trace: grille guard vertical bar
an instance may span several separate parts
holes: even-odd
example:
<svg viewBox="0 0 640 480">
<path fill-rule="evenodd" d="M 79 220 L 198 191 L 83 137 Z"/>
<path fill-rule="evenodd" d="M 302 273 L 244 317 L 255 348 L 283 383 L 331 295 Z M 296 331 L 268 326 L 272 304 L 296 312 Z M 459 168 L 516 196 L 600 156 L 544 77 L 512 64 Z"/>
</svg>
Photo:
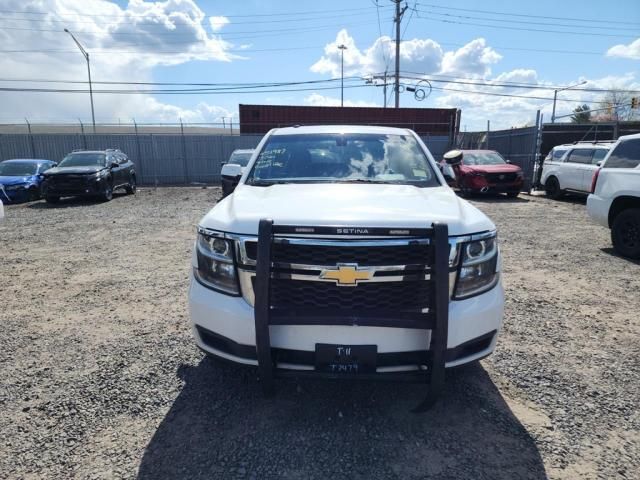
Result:
<svg viewBox="0 0 640 480">
<path fill-rule="evenodd" d="M 429 354 L 428 377 L 428 392 L 426 398 L 413 411 L 417 413 L 430 409 L 436 402 L 444 387 L 446 354 L 448 335 L 449 311 L 449 269 L 448 260 L 449 254 L 448 225 L 435 222 L 433 226 L 434 231 L 433 240 L 433 280 L 432 284 L 435 312 L 434 327 L 431 331 L 431 338 Z"/>
<path fill-rule="evenodd" d="M 255 324 L 255 334 L 257 357 L 259 374 L 264 394 L 270 397 L 274 392 L 274 364 L 272 359 L 269 327 L 270 299 L 271 255 L 273 236 L 273 221 L 268 219 L 262 219 L 259 223 L 255 290 L 255 304 L 254 308 Z"/>
</svg>

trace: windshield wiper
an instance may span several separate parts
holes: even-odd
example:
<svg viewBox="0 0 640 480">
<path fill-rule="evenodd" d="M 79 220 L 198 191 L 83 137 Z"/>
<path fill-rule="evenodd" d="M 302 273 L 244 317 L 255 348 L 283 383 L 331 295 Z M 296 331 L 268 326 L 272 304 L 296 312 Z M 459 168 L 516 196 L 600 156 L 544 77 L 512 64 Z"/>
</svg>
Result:
<svg viewBox="0 0 640 480">
<path fill-rule="evenodd" d="M 255 186 L 271 186 L 277 184 L 286 184 L 291 183 L 293 182 L 282 180 L 255 180 L 247 182 L 248 185 Z"/>
<path fill-rule="evenodd" d="M 339 180 L 335 183 L 387 183 L 384 181 L 382 181 L 370 179 L 361 178 L 357 178 L 355 179 L 347 179 Z"/>
</svg>

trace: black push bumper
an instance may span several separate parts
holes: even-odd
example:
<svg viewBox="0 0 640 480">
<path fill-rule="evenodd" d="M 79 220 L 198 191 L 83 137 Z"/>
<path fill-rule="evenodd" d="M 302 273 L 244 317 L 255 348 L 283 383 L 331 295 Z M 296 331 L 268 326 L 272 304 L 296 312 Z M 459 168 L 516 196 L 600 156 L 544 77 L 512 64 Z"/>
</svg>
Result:
<svg viewBox="0 0 640 480">
<path fill-rule="evenodd" d="M 414 229 L 405 231 L 389 230 L 387 234 L 409 236 L 428 241 L 430 264 L 426 266 L 430 274 L 429 308 L 415 308 L 408 311 L 401 308 L 371 311 L 351 311 L 310 308 L 287 309 L 274 306 L 271 297 L 271 280 L 277 277 L 272 256 L 274 237 L 311 232 L 315 235 L 335 235 L 344 230 L 331 227 L 303 227 L 276 225 L 270 220 L 264 219 L 259 222 L 256 273 L 254 288 L 255 296 L 255 322 L 256 356 L 260 378 L 265 394 L 270 395 L 274 390 L 274 380 L 275 376 L 300 375 L 305 373 L 284 371 L 276 368 L 275 352 L 271 345 L 269 325 L 323 325 L 391 327 L 431 330 L 430 344 L 425 346 L 424 355 L 426 368 L 410 375 L 428 384 L 427 396 L 414 411 L 424 411 L 433 405 L 443 389 L 447 348 L 449 295 L 449 249 L 447 224 L 434 223 L 430 228 Z M 382 373 L 354 374 L 358 378 L 382 378 L 389 375 Z M 374 235 L 383 229 L 358 229 Z M 337 374 L 336 376 L 345 377 L 351 374 Z M 401 377 L 395 373 L 394 378 Z"/>
</svg>

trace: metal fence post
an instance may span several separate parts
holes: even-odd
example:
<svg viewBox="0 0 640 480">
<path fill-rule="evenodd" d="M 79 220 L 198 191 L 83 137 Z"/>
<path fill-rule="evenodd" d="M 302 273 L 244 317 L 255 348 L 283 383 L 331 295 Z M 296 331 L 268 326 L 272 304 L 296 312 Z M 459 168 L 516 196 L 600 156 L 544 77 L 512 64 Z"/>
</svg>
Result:
<svg viewBox="0 0 640 480">
<path fill-rule="evenodd" d="M 142 158 L 140 140 L 137 124 L 134 117 L 133 120 L 136 141 L 137 157 L 138 161 L 137 163 L 138 171 L 140 179 L 140 183 L 142 183 L 144 178 L 142 163 L 143 163 Z"/>
<path fill-rule="evenodd" d="M 152 146 L 153 168 L 154 174 L 154 178 L 155 188 L 156 190 L 158 186 L 157 167 L 157 150 L 155 138 L 153 134 L 150 135 Z"/>
<path fill-rule="evenodd" d="M 529 191 L 534 188 L 538 186 L 538 179 L 534 178 L 533 173 L 535 169 L 534 168 L 538 158 L 541 141 L 540 142 L 541 122 L 542 118 L 541 115 L 541 111 L 537 109 L 536 118 L 535 129 L 533 137 L 531 158 L 529 163 L 528 174 L 530 173 L 531 177 L 531 182 L 529 186 Z M 538 178 L 541 174 L 541 166 L 538 167 L 539 173 Z"/>
<path fill-rule="evenodd" d="M 490 120 L 487 120 L 486 139 L 485 144 L 486 142 L 486 147 L 485 147 L 488 151 L 489 147 L 489 143 L 490 127 Z"/>
<path fill-rule="evenodd" d="M 80 125 L 81 133 L 83 141 L 83 147 L 86 151 L 87 147 L 87 143 L 86 138 L 84 127 L 84 126 L 80 118 L 78 118 L 79 123 Z"/>
<path fill-rule="evenodd" d="M 27 125 L 29 140 L 30 141 L 31 153 L 32 158 L 36 158 L 35 147 L 34 139 L 32 133 L 31 126 L 27 118 L 25 118 L 25 121 Z"/>
<path fill-rule="evenodd" d="M 186 154 L 186 146 L 184 134 L 184 129 L 182 119 L 180 118 L 181 141 L 181 145 L 183 162 L 183 167 L 184 181 L 185 185 L 189 185 L 189 177 L 187 161 Z"/>
</svg>

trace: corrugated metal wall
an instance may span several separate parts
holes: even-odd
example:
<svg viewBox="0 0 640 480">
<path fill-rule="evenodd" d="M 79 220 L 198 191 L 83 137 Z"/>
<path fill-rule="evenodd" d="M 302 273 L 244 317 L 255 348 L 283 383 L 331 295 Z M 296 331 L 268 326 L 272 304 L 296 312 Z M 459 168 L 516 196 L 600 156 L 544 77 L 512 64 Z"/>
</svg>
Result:
<svg viewBox="0 0 640 480">
<path fill-rule="evenodd" d="M 235 149 L 256 147 L 264 135 L 250 135 L 232 136 L 228 135 L 126 134 L 0 134 L 0 161 L 13 158 L 41 158 L 59 161 L 68 153 L 76 149 L 95 149 L 118 148 L 127 154 L 136 165 L 139 185 L 181 185 L 195 183 L 219 183 L 221 164 L 226 161 Z M 422 136 L 437 161 L 449 147 L 449 136 Z"/>
</svg>

